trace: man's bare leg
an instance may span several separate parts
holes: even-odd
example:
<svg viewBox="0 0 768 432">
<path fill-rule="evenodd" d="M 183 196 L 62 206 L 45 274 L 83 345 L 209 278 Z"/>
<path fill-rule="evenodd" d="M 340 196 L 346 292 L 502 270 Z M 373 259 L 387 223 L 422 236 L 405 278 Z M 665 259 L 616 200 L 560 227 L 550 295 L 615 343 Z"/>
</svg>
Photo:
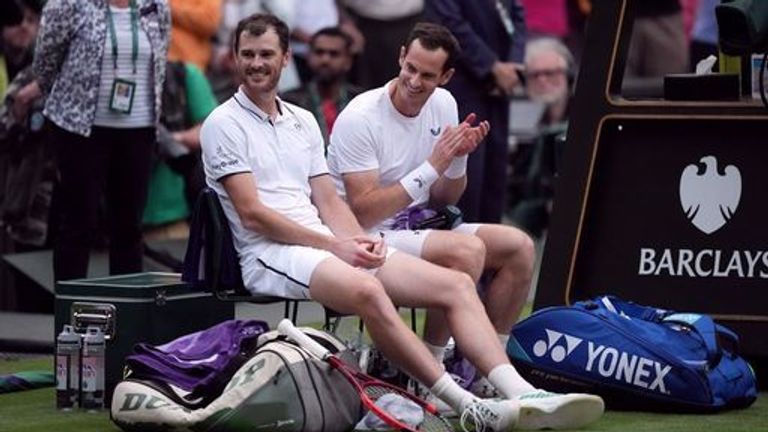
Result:
<svg viewBox="0 0 768 432">
<path fill-rule="evenodd" d="M 498 334 L 507 335 L 518 319 L 529 294 L 535 258 L 535 249 L 532 241 L 529 236 L 520 230 L 509 226 L 488 224 L 479 227 L 475 234 L 483 241 L 487 251 L 485 263 L 485 269 L 495 273 L 490 283 L 487 287 L 483 299 L 487 313 Z"/>
<path fill-rule="evenodd" d="M 389 258 L 386 264 L 380 269 L 376 276 L 383 284 L 388 294 L 396 304 L 408 307 L 423 307 L 442 310 L 450 331 L 462 351 L 473 364 L 486 374 L 497 366 L 510 363 L 500 345 L 494 329 L 489 320 L 476 291 L 474 282 L 464 273 L 442 267 L 398 251 Z"/>
<path fill-rule="evenodd" d="M 316 301 L 338 312 L 356 314 L 362 319 L 377 348 L 383 352 L 386 357 L 400 366 L 418 380 L 428 386 L 433 385 L 442 374 L 442 369 L 416 335 L 405 325 L 380 281 L 370 274 L 350 266 L 335 257 L 331 257 L 321 262 L 313 272 L 310 283 L 311 298 Z M 383 267 L 391 267 L 390 258 Z"/>
<path fill-rule="evenodd" d="M 430 262 L 465 272 L 477 282 L 484 269 L 493 272 L 493 277 L 486 289 L 484 300 L 487 314 L 498 334 L 507 335 L 517 321 L 527 298 L 530 287 L 535 257 L 535 250 L 532 240 L 522 231 L 508 226 L 487 224 L 479 227 L 474 236 L 446 231 L 432 231 L 425 241 L 422 251 L 422 258 Z M 445 319 L 437 310 L 429 310 L 425 324 L 424 339 L 432 345 L 445 345 L 449 336 Z M 469 238 L 478 239 L 482 242 L 482 248 L 468 241 Z M 477 253 L 484 252 L 483 260 L 477 259 Z M 483 264 L 478 269 L 478 263 Z"/>
<path fill-rule="evenodd" d="M 485 266 L 486 249 L 479 237 L 448 231 L 432 230 L 425 240 L 422 250 L 422 259 L 440 266 L 460 271 L 467 274 L 476 283 L 482 274 Z M 447 323 L 441 311 L 434 309 L 427 309 L 424 327 L 424 341 L 436 347 L 444 347 L 450 336 Z"/>
</svg>

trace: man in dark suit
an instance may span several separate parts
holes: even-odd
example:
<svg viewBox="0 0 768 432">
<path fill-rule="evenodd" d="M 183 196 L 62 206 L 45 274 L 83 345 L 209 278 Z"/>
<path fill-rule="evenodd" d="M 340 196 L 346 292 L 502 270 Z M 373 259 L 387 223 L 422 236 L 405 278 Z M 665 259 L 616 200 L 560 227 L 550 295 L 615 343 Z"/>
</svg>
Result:
<svg viewBox="0 0 768 432">
<path fill-rule="evenodd" d="M 467 222 L 499 223 L 506 205 L 506 186 L 508 159 L 509 97 L 519 82 L 519 73 L 522 68 L 526 30 L 522 6 L 515 0 L 426 0 L 425 18 L 448 27 L 460 43 L 463 52 L 453 77 L 446 87 L 458 101 L 459 118 L 464 118 L 470 113 L 475 112 L 479 118 L 486 119 L 491 123 L 491 130 L 484 143 L 469 157 L 467 174 L 468 178 L 467 188 L 459 204 Z"/>
</svg>

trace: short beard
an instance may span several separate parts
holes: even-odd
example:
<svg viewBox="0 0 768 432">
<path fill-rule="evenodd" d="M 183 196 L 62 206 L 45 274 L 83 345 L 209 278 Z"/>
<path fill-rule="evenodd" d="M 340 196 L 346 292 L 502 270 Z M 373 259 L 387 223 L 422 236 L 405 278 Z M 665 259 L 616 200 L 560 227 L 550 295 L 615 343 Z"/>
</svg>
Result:
<svg viewBox="0 0 768 432">
<path fill-rule="evenodd" d="M 339 82 L 343 81 L 345 75 L 316 74 L 315 79 L 319 85 L 324 86 L 329 86 Z"/>
<path fill-rule="evenodd" d="M 548 106 L 553 105 L 562 101 L 567 97 L 567 89 L 558 89 L 557 91 L 553 91 L 539 94 L 535 94 L 529 93 L 529 98 L 536 102 L 542 103 Z"/>
</svg>

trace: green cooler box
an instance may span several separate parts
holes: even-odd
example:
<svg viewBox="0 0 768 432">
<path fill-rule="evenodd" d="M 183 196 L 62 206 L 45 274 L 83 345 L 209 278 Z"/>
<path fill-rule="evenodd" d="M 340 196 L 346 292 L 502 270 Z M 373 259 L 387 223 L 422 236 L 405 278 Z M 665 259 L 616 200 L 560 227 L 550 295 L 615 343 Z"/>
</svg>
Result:
<svg viewBox="0 0 768 432">
<path fill-rule="evenodd" d="M 88 325 L 99 325 L 106 332 L 105 403 L 108 408 L 115 385 L 122 379 L 124 360 L 136 343 L 145 342 L 155 345 L 165 343 L 183 335 L 204 329 L 234 318 L 234 303 L 218 300 L 209 293 L 191 290 L 180 278 L 180 274 L 150 272 L 99 278 L 64 281 L 57 283 L 55 299 L 55 334 L 59 333 L 65 324 L 73 324 L 78 332 L 83 334 Z"/>
</svg>

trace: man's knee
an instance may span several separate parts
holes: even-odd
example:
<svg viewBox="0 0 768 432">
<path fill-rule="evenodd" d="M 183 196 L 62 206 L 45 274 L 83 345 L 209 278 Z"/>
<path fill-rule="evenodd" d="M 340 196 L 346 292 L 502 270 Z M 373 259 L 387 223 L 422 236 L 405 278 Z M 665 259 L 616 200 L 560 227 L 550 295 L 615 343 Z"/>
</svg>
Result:
<svg viewBox="0 0 768 432">
<path fill-rule="evenodd" d="M 518 252 L 520 256 L 520 260 L 528 266 L 532 268 L 534 263 L 536 254 L 534 241 L 529 235 L 521 231 L 520 234 L 521 238 Z"/>
<path fill-rule="evenodd" d="M 503 233 L 499 233 L 503 239 L 498 239 L 504 242 L 505 246 L 497 248 L 497 255 L 501 256 L 490 257 L 490 260 L 498 263 L 502 266 L 512 266 L 519 270 L 533 270 L 536 253 L 534 241 L 529 235 L 521 230 L 510 227 L 503 227 Z"/>
<path fill-rule="evenodd" d="M 382 312 L 383 308 L 388 306 L 391 302 L 383 286 L 380 281 L 371 275 L 365 274 L 356 285 L 350 294 L 353 299 L 357 314 L 363 317 Z"/>
<path fill-rule="evenodd" d="M 486 248 L 484 242 L 479 238 L 473 235 L 457 235 L 449 241 L 441 243 L 442 250 L 437 253 L 441 257 L 436 263 L 444 266 L 449 267 L 469 273 L 470 277 L 478 277 L 485 266 Z"/>
<path fill-rule="evenodd" d="M 450 280 L 444 288 L 446 295 L 445 297 L 449 305 L 454 304 L 460 305 L 462 306 L 469 305 L 475 302 L 479 302 L 479 298 L 474 280 L 467 273 L 446 269 L 446 271 L 452 272 Z"/>
</svg>

